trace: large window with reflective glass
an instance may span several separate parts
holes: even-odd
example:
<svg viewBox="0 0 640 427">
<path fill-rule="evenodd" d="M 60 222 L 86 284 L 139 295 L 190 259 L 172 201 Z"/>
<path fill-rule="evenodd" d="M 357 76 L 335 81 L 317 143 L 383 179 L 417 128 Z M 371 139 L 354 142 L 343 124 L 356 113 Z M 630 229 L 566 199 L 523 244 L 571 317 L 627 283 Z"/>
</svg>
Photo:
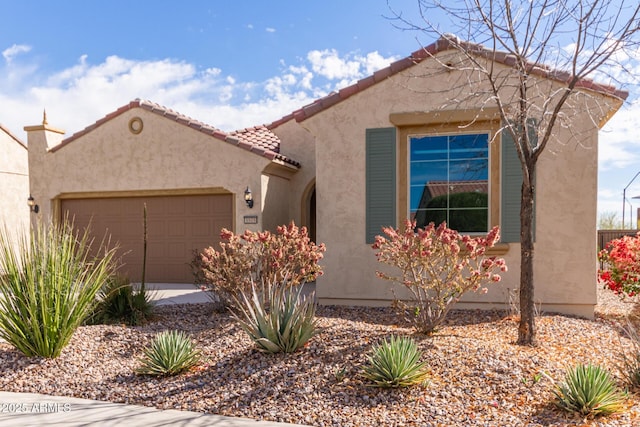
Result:
<svg viewBox="0 0 640 427">
<path fill-rule="evenodd" d="M 417 221 L 417 227 L 423 227 L 433 222 L 437 225 L 446 220 L 449 227 L 460 232 L 488 232 L 488 208 L 489 138 L 488 134 L 456 134 L 436 136 L 411 136 L 409 140 L 410 216 Z"/>
</svg>

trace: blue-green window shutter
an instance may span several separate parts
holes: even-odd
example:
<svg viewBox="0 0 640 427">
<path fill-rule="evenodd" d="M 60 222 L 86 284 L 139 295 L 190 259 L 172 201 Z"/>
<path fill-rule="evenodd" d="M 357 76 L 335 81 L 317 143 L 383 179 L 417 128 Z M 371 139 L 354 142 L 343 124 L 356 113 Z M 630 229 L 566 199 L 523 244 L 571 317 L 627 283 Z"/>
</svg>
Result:
<svg viewBox="0 0 640 427">
<path fill-rule="evenodd" d="M 505 128 L 501 135 L 501 155 L 502 159 L 501 182 L 502 189 L 501 200 L 501 242 L 520 242 L 520 215 L 522 179 L 522 169 L 513 138 L 509 132 Z M 537 145 L 537 141 L 536 120 L 529 120 L 529 127 L 531 146 Z M 534 232 L 535 230 L 535 202 L 534 204 Z"/>
<path fill-rule="evenodd" d="M 396 227 L 396 128 L 389 128 L 366 129 L 366 243 L 374 243 L 376 235 L 381 235 L 383 226 L 391 226 Z"/>
</svg>

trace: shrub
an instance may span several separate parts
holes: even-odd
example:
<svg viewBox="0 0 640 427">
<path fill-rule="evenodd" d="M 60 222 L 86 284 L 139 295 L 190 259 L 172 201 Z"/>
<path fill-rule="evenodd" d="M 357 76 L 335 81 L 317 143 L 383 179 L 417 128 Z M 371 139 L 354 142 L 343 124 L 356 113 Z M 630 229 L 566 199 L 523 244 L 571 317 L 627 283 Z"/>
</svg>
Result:
<svg viewBox="0 0 640 427">
<path fill-rule="evenodd" d="M 625 354 L 623 358 L 622 373 L 625 379 L 633 388 L 640 389 L 640 349 L 636 347 L 631 354 Z"/>
<path fill-rule="evenodd" d="M 92 256 L 88 232 L 76 233 L 67 221 L 60 224 L 39 225 L 33 230 L 18 237 L 17 246 L 12 243 L 6 230 L 0 234 L 0 268 L 5 274 L 0 277 L 0 336 L 27 356 L 57 357 L 70 340 L 74 332 L 94 308 L 97 294 L 115 267 L 113 260 L 115 249 L 108 249 L 102 245 L 95 253 L 99 256 Z"/>
<path fill-rule="evenodd" d="M 363 377 L 373 382 L 374 386 L 387 388 L 394 387 L 403 387 L 427 383 L 428 374 L 425 363 L 420 361 L 422 354 L 413 340 L 405 337 L 400 338 L 392 336 L 388 342 L 385 338 L 384 341 L 373 348 L 371 353 L 368 357 L 368 364 L 364 366 L 362 374 Z"/>
<path fill-rule="evenodd" d="M 599 279 L 604 282 L 604 286 L 617 294 L 621 294 L 629 296 L 633 296 L 639 293 L 640 289 L 640 232 L 635 236 L 625 236 L 621 238 L 613 240 L 607 244 L 605 248 L 599 252 L 598 258 L 602 265 L 608 268 L 598 270 Z"/>
<path fill-rule="evenodd" d="M 556 398 L 555 402 L 557 406 L 567 411 L 585 416 L 607 415 L 620 411 L 627 396 L 624 392 L 619 391 L 614 381 L 605 369 L 596 365 L 584 365 L 580 364 L 568 370 L 563 383 L 557 386 L 554 392 Z"/>
<path fill-rule="evenodd" d="M 194 366 L 200 361 L 201 353 L 187 335 L 180 331 L 165 331 L 158 334 L 153 340 L 150 345 L 143 350 L 145 356 L 140 359 L 141 366 L 135 372 L 141 375 L 151 375 L 162 376 L 175 375 L 183 372 Z"/>
<path fill-rule="evenodd" d="M 197 283 L 202 284 L 203 290 L 212 291 L 224 306 L 230 306 L 241 291 L 250 292 L 253 283 L 285 283 L 292 286 L 315 280 L 323 272 L 318 262 L 323 256 L 325 249 L 323 244 L 317 245 L 311 241 L 305 227 L 299 228 L 292 222 L 287 226 L 278 226 L 276 235 L 268 231 L 260 232 L 245 231 L 243 235 L 237 235 L 224 228 L 221 233 L 220 251 L 210 247 L 195 255 L 192 265 Z"/>
<path fill-rule="evenodd" d="M 416 222 L 406 221 L 404 230 L 394 229 L 390 227 L 382 228 L 387 237 L 377 236 L 373 248 L 378 250 L 376 257 L 379 262 L 395 267 L 400 270 L 400 275 L 391 275 L 378 271 L 378 277 L 401 285 L 409 291 L 410 297 L 408 302 L 396 299 L 395 304 L 404 313 L 409 315 L 409 319 L 419 331 L 428 334 L 433 333 L 442 322 L 455 303 L 468 291 L 477 291 L 486 283 L 499 281 L 501 277 L 493 271 L 507 271 L 504 259 L 485 256 L 487 249 L 494 246 L 499 239 L 499 231 L 496 226 L 484 237 L 471 237 L 467 235 L 460 235 L 457 231 L 447 228 L 446 223 L 442 223 L 436 228 L 432 222 L 425 228 L 416 229 Z M 486 292 L 486 288 L 481 289 Z"/>
<path fill-rule="evenodd" d="M 317 323 L 315 317 L 316 306 L 313 300 L 313 294 L 307 297 L 302 296 L 302 285 L 298 285 L 297 289 L 286 286 L 267 284 L 259 294 L 252 285 L 251 293 L 248 297 L 245 291 L 241 292 L 232 311 L 232 315 L 240 324 L 243 329 L 262 351 L 273 353 L 278 352 L 292 353 L 301 347 L 318 332 Z"/>
<path fill-rule="evenodd" d="M 141 325 L 153 315 L 154 304 L 151 299 L 151 295 L 148 290 L 141 288 L 138 290 L 134 290 L 128 279 L 117 276 L 113 276 L 108 280 L 99 293 L 98 298 L 99 302 L 94 312 L 89 319 L 88 323 L 96 324 L 101 323 L 124 323 L 131 326 Z"/>
<path fill-rule="evenodd" d="M 627 320 L 627 324 L 623 328 L 624 334 L 628 336 L 632 344 L 630 349 L 626 350 L 620 345 L 621 350 L 619 352 L 619 368 L 622 375 L 629 385 L 633 388 L 640 389 L 640 336 L 637 330 L 631 321 Z"/>
</svg>

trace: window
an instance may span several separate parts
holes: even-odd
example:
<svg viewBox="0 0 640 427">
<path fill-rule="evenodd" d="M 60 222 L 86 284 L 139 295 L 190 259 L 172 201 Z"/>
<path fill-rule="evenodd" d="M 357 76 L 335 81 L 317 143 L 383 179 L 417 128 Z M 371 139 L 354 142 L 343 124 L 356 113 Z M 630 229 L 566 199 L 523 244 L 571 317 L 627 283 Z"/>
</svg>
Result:
<svg viewBox="0 0 640 427">
<path fill-rule="evenodd" d="M 416 220 L 418 227 L 424 227 L 433 221 L 436 225 L 446 220 L 449 227 L 465 233 L 474 232 L 487 232 L 489 227 L 489 190 L 488 186 L 489 168 L 489 135 L 485 133 L 478 134 L 458 134 L 431 136 L 419 136 L 413 135 L 409 137 L 409 210 L 411 218 Z"/>
</svg>

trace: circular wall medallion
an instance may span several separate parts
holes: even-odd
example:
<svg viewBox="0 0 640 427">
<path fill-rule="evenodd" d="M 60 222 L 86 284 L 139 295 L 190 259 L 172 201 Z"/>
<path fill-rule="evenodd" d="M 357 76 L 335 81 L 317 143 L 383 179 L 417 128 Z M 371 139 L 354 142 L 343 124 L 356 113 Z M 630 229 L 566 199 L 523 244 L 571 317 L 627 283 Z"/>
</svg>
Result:
<svg viewBox="0 0 640 427">
<path fill-rule="evenodd" d="M 131 118 L 128 124 L 129 131 L 133 134 L 138 134 L 142 132 L 143 128 L 143 124 L 142 119 L 138 117 Z"/>
</svg>

